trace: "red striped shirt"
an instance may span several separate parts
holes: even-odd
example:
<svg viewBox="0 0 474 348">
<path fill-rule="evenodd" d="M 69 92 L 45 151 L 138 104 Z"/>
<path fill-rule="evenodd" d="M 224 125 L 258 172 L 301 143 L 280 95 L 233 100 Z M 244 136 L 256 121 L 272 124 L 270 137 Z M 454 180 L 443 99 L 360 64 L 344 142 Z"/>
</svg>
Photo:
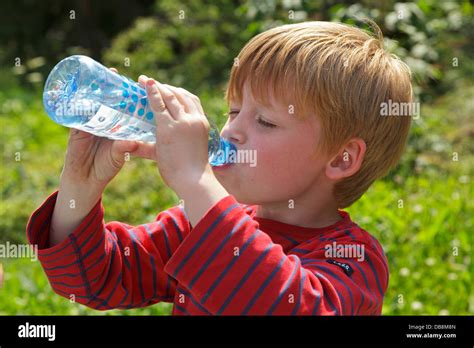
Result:
<svg viewBox="0 0 474 348">
<path fill-rule="evenodd" d="M 54 291 L 62 296 L 98 310 L 142 307 L 164 301 L 174 303 L 173 315 L 377 315 L 381 313 L 383 297 L 388 285 L 388 265 L 381 246 L 375 238 L 352 222 L 347 212 L 339 211 L 342 219 L 333 225 L 323 228 L 300 227 L 255 216 L 256 206 L 246 206 L 238 203 L 230 194 L 211 207 L 195 227 L 191 227 L 184 211 L 179 205 L 159 213 L 154 222 L 136 226 L 114 221 L 107 223 L 103 222 L 104 210 L 101 199 L 75 230 L 60 244 L 49 247 L 49 230 L 58 190 L 48 197 L 29 219 L 27 226 L 27 236 L 30 243 L 38 246 L 38 257 Z M 364 248 L 364 260 L 339 256 L 327 257 L 327 248 L 334 245 L 352 248 L 357 245 Z"/>
</svg>

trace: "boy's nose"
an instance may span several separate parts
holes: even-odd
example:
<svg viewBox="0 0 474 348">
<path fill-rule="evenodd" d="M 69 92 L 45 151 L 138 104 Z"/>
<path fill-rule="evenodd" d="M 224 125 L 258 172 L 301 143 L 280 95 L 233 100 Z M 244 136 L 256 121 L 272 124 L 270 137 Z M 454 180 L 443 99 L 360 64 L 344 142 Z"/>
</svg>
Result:
<svg viewBox="0 0 474 348">
<path fill-rule="evenodd" d="M 241 144 L 245 143 L 246 139 L 246 137 L 243 131 L 236 129 L 236 127 L 231 126 L 230 127 L 228 123 L 226 123 L 221 132 L 221 136 L 233 143 L 236 144 Z"/>
</svg>

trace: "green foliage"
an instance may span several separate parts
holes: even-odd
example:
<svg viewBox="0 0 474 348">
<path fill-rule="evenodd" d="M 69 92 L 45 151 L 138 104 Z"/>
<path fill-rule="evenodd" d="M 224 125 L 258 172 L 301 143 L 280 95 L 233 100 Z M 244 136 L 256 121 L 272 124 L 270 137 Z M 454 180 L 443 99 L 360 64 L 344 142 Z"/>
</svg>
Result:
<svg viewBox="0 0 474 348">
<path fill-rule="evenodd" d="M 441 175 L 446 175 L 452 171 L 452 164 L 456 157 L 460 158 L 457 164 L 460 171 L 467 174 L 474 164 L 470 154 L 474 153 L 472 138 L 474 123 L 472 116 L 474 105 L 472 98 L 474 94 L 474 87 L 465 81 L 456 91 L 440 98 L 433 104 L 422 104 L 419 118 L 413 120 L 406 149 L 399 164 L 384 180 L 394 180 L 399 181 L 414 174 L 425 173 L 434 177 Z"/>
<path fill-rule="evenodd" d="M 117 36 L 109 49 L 105 50 L 104 57 L 107 64 L 116 66 L 134 78 L 143 73 L 170 84 L 183 86 L 197 93 L 209 88 L 223 88 L 228 73 L 235 57 L 246 42 L 253 36 L 269 28 L 283 24 L 309 20 L 328 20 L 344 22 L 366 28 L 363 19 L 373 19 L 384 31 L 386 48 L 404 60 L 413 71 L 416 95 L 423 101 L 431 101 L 434 93 L 444 93 L 453 87 L 464 74 L 474 75 L 473 64 L 469 64 L 474 53 L 471 44 L 474 30 L 472 5 L 467 1 L 447 1 L 440 4 L 434 0 L 420 0 L 407 3 L 384 1 L 375 8 L 372 2 L 366 1 L 350 5 L 334 4 L 330 2 L 278 1 L 274 0 L 239 2 L 238 6 L 231 0 L 221 1 L 216 5 L 211 1 L 193 1 L 182 4 L 169 0 L 156 2 L 152 16 L 137 19 L 132 27 Z"/>
<path fill-rule="evenodd" d="M 220 88 L 222 84 L 226 80 L 228 71 L 240 49 L 252 34 L 244 30 L 247 20 L 239 8 L 234 9 L 234 1 L 229 0 L 221 1 L 216 6 L 214 1 L 192 1 L 184 3 L 178 3 L 172 0 L 157 1 L 152 16 L 137 19 L 132 27 L 118 35 L 113 41 L 111 47 L 104 52 L 104 60 L 109 65 L 118 67 L 123 73 L 136 78 L 140 74 L 151 76 L 166 83 L 181 86 L 197 93 L 212 88 Z"/>
<path fill-rule="evenodd" d="M 374 184 L 358 203 L 348 209 L 353 220 L 376 237 L 381 242 L 389 262 L 390 276 L 389 287 L 385 296 L 383 314 L 400 315 L 412 314 L 419 315 L 429 315 L 450 314 L 454 315 L 467 314 L 473 310 L 469 308 L 472 280 L 470 271 L 472 248 L 469 234 L 473 227 L 472 215 L 474 206 L 468 198 L 473 195 L 465 176 L 456 173 L 458 170 L 455 163 L 449 176 L 438 176 L 422 174 L 403 178 L 401 183 L 379 181 Z"/>
<path fill-rule="evenodd" d="M 464 74 L 474 75 L 474 69 L 470 59 L 473 55 L 472 40 L 474 25 L 472 18 L 473 9 L 471 4 L 467 1 L 445 1 L 441 3 L 435 0 L 419 0 L 412 2 L 397 2 L 385 1 L 382 6 L 372 7 L 366 1 L 349 6 L 337 5 L 331 8 L 331 19 L 355 25 L 360 24 L 362 19 L 373 19 L 381 28 L 385 37 L 385 45 L 387 49 L 398 56 L 409 65 L 414 76 L 415 88 L 415 94 L 423 101 L 432 101 L 433 93 L 438 94 L 443 93 L 452 88 Z"/>
</svg>

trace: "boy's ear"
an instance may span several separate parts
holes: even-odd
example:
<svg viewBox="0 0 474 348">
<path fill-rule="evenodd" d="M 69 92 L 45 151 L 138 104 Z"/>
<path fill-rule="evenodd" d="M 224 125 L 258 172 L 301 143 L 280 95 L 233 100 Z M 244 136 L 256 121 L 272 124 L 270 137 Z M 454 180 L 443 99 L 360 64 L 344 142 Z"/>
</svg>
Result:
<svg viewBox="0 0 474 348">
<path fill-rule="evenodd" d="M 366 150 L 366 144 L 364 140 L 360 138 L 351 138 L 345 145 L 342 151 L 329 160 L 325 172 L 327 177 L 332 180 L 340 180 L 352 176 L 360 169 Z"/>
</svg>

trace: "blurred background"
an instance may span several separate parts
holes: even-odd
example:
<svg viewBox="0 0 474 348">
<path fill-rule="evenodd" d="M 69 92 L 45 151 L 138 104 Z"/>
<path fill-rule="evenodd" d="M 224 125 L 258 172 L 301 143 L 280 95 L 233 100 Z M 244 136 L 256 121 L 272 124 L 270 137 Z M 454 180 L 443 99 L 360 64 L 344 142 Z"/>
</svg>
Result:
<svg viewBox="0 0 474 348">
<path fill-rule="evenodd" d="M 166 83 L 184 87 L 200 97 L 205 111 L 221 127 L 225 122 L 226 105 L 223 98 L 229 71 L 238 52 L 249 39 L 262 31 L 281 24 L 314 20 L 339 21 L 364 27 L 361 18 L 372 18 L 384 32 L 386 48 L 403 59 L 413 70 L 416 99 L 421 105 L 421 117 L 413 122 L 407 150 L 399 166 L 386 177 L 373 185 L 363 198 L 348 209 L 354 221 L 373 234 L 383 245 L 391 269 L 390 282 L 383 308 L 383 315 L 464 315 L 474 313 L 472 253 L 473 209 L 471 176 L 473 168 L 474 132 L 474 28 L 472 3 L 463 0 L 451 1 L 424 0 L 405 2 L 386 0 L 369 1 L 233 0 L 212 1 L 204 0 L 70 1 L 3 0 L 0 5 L 0 104 L 1 158 L 0 243 L 26 243 L 25 229 L 29 216 L 57 187 L 64 160 L 69 129 L 56 124 L 48 118 L 42 107 L 42 89 L 48 73 L 59 60 L 73 54 L 86 54 L 135 80 L 142 73 Z M 114 315 L 171 314 L 171 304 L 160 304 L 146 308 L 123 311 L 98 312 L 74 303 L 53 293 L 39 264 L 28 259 L 0 259 L 4 272 L 4 283 L 0 290 L 0 315 L 73 315 L 77 314 Z M 116 220 L 135 225 L 153 221 L 159 212 L 179 203 L 177 196 L 164 185 L 153 162 L 133 158 L 107 188 L 103 197 L 106 222 Z"/>
</svg>

